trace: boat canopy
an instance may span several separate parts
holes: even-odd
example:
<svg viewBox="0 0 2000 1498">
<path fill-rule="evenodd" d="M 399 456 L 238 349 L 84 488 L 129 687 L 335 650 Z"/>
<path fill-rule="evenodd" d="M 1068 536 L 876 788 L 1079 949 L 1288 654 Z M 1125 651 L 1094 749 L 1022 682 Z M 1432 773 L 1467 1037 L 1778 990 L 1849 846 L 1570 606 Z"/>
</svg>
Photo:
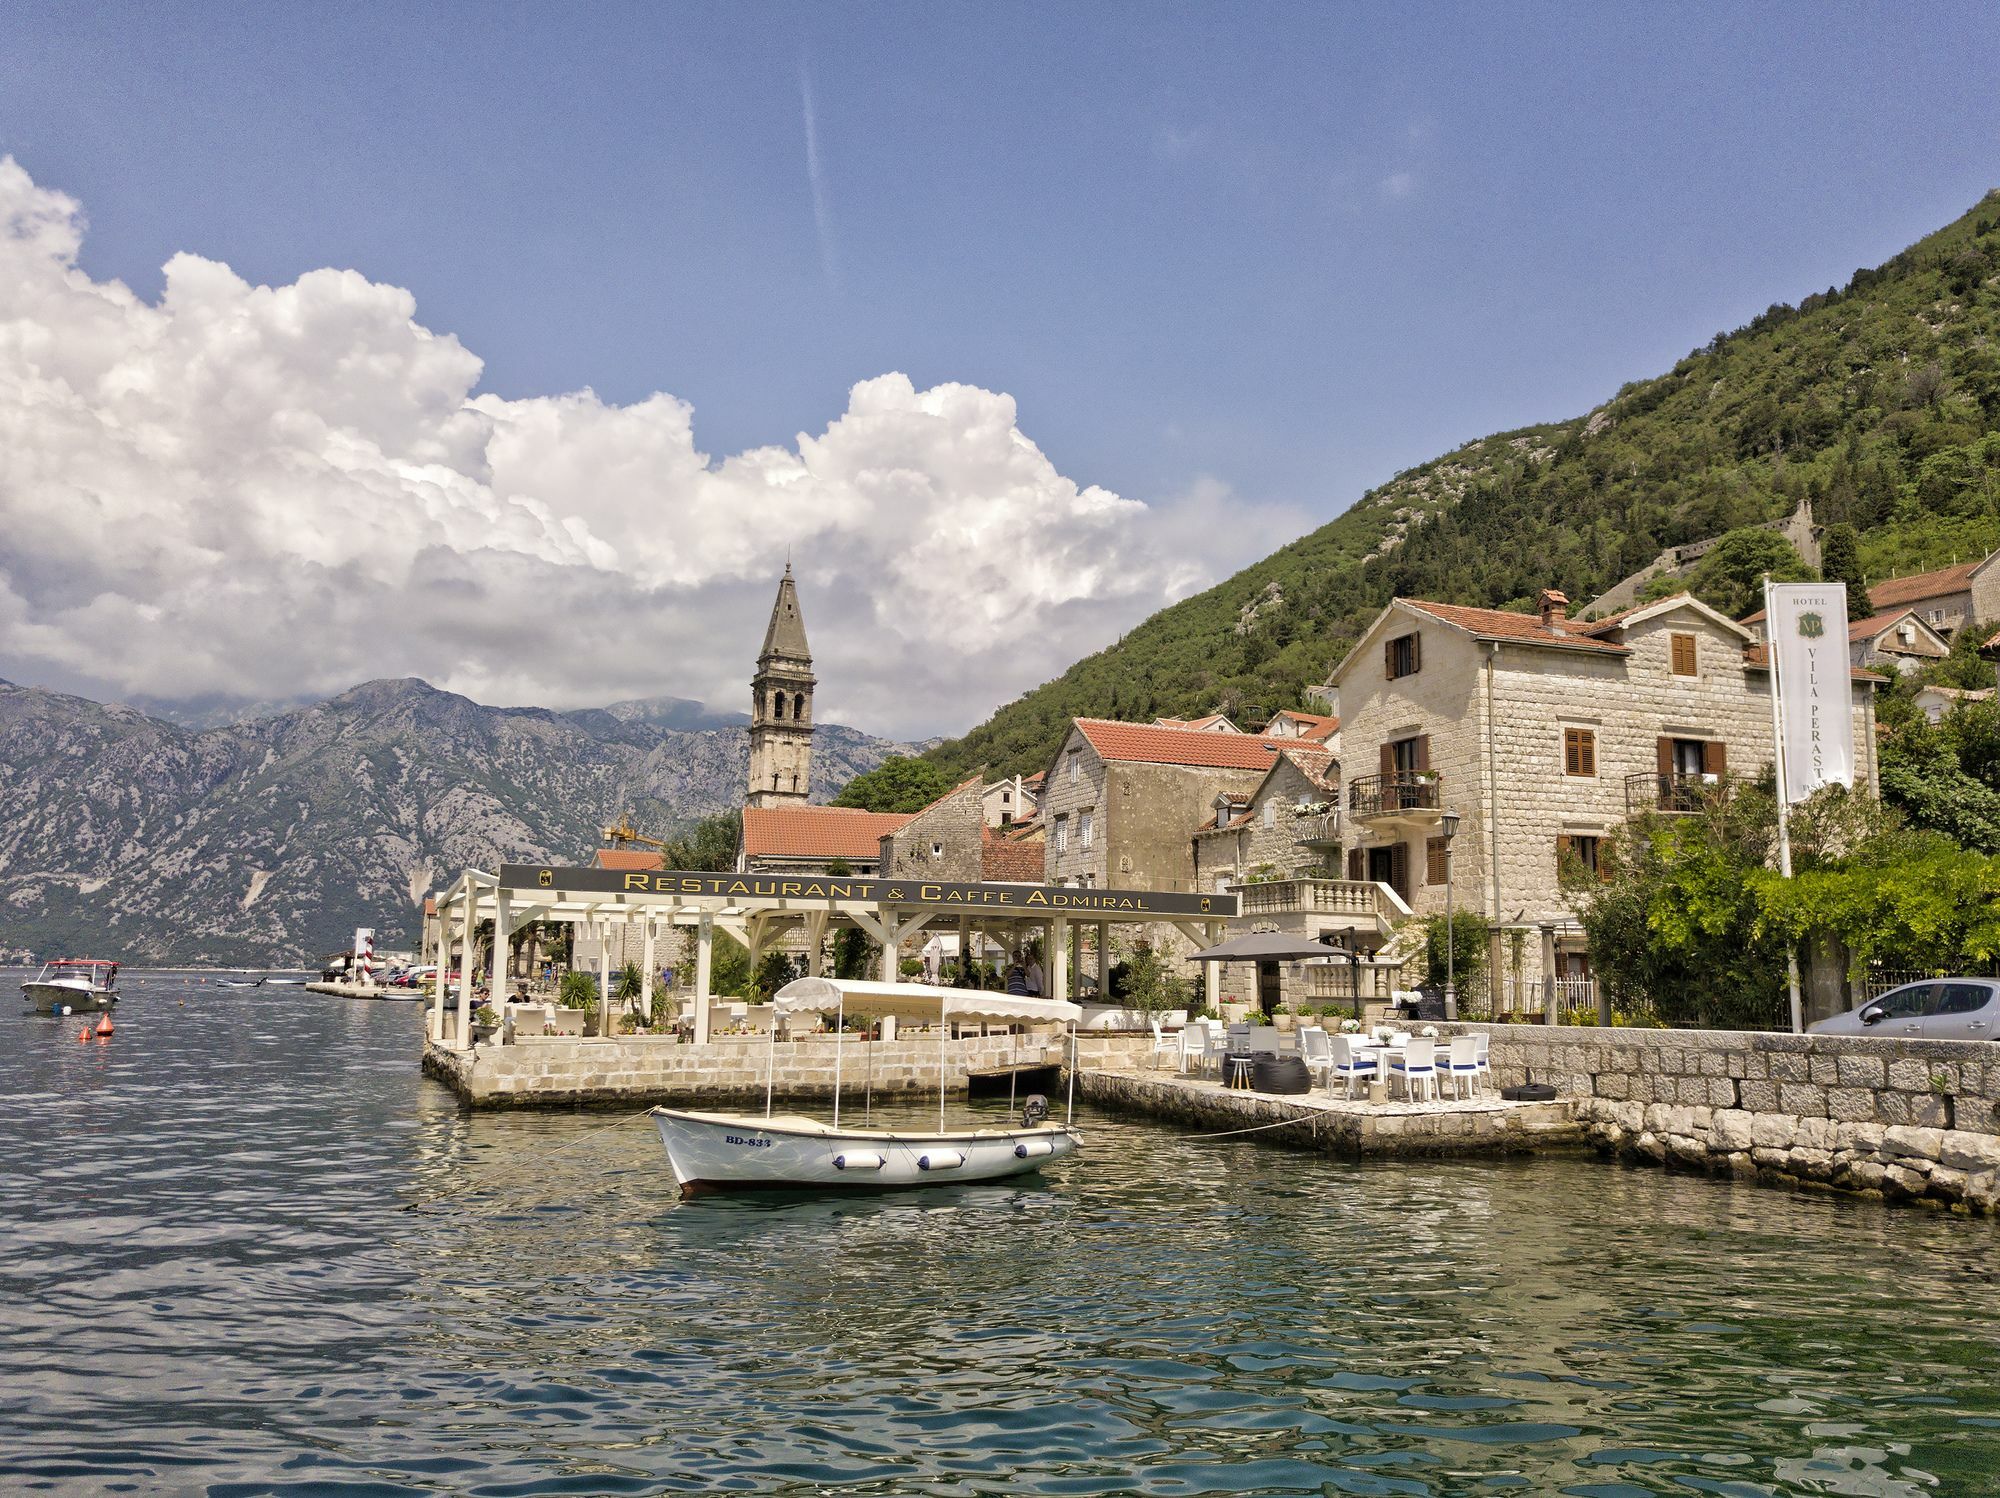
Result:
<svg viewBox="0 0 2000 1498">
<path fill-rule="evenodd" d="M 965 1019 L 1019 1023 L 1073 1023 L 1082 1017 L 1079 1005 L 1066 1001 L 989 991 L 906 983 L 803 977 L 783 986 L 773 1000 L 778 1014 L 843 1012 L 857 1018 Z"/>
</svg>

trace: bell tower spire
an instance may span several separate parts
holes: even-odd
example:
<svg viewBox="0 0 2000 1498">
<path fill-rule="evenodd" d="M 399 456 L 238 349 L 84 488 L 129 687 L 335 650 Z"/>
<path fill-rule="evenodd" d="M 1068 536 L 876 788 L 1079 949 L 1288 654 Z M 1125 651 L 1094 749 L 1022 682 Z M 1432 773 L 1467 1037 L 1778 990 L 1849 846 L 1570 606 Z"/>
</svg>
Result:
<svg viewBox="0 0 2000 1498">
<path fill-rule="evenodd" d="M 789 560 L 777 591 L 752 683 L 752 717 L 749 731 L 750 749 L 746 805 L 757 807 L 806 803 L 810 788 L 812 733 L 811 698 L 816 679 Z"/>
</svg>

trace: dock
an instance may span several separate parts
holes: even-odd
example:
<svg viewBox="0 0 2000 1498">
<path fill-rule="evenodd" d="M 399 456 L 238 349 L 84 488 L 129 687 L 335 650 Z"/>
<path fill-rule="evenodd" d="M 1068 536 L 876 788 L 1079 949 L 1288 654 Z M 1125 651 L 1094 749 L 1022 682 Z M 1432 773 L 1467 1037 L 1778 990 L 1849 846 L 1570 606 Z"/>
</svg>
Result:
<svg viewBox="0 0 2000 1498">
<path fill-rule="evenodd" d="M 1279 1095 L 1228 1089 L 1214 1080 L 1130 1067 L 1103 1069 L 1083 1068 L 1077 1075 L 1077 1097 L 1096 1106 L 1217 1134 L 1243 1129 L 1245 1140 L 1348 1158 L 1523 1153 L 1588 1145 L 1588 1136 L 1575 1099 L 1561 1097 L 1549 1102 L 1514 1102 L 1489 1091 L 1464 1099 L 1386 1102 L 1330 1096 L 1323 1086 L 1305 1095 Z"/>
</svg>

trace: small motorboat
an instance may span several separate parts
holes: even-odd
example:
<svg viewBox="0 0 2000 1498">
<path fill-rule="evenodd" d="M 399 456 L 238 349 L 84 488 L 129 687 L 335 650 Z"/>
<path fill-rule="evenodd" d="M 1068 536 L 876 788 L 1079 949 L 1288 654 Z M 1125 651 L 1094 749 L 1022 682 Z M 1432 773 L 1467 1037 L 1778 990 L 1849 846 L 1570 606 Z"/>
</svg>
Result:
<svg viewBox="0 0 2000 1498">
<path fill-rule="evenodd" d="M 263 985 L 267 980 L 260 978 L 252 980 L 243 979 L 220 978 L 216 980 L 218 986 L 233 989 L 253 989 Z"/>
<path fill-rule="evenodd" d="M 944 1070 L 941 1057 L 938 1130 L 856 1128 L 840 1124 L 841 1060 L 846 1017 L 917 1019 L 945 1027 L 949 1020 L 1013 1023 L 1067 1023 L 1072 1038 L 1081 1010 L 1069 1002 L 973 990 L 807 977 L 788 984 L 776 994 L 765 1108 L 763 1115 L 654 1108 L 652 1112 L 683 1198 L 708 1192 L 756 1189 L 884 1189 L 994 1180 L 1039 1169 L 1076 1151 L 1081 1138 L 1068 1124 L 1043 1123 L 1045 1104 L 1033 1097 L 1019 1127 L 946 1129 Z M 792 1014 L 833 1014 L 841 1041 L 836 1048 L 835 1093 L 832 1122 L 771 1113 L 777 1017 Z"/>
<path fill-rule="evenodd" d="M 108 1011 L 117 1001 L 116 983 L 119 963 L 106 960 L 65 958 L 52 960 L 44 965 L 35 977 L 22 984 L 24 998 L 31 1010 L 42 1014 L 59 1015 L 83 1012 Z"/>
</svg>

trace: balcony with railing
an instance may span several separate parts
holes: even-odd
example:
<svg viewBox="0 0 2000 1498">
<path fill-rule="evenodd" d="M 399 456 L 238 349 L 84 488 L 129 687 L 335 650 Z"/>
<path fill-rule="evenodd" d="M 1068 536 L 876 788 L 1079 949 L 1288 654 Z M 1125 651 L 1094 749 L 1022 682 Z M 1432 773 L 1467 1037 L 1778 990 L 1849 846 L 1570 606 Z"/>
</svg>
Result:
<svg viewBox="0 0 2000 1498">
<path fill-rule="evenodd" d="M 1727 799 L 1735 783 L 1734 777 L 1724 774 L 1680 773 L 1638 773 L 1625 778 L 1626 809 L 1628 817 L 1651 813 L 1688 814 L 1706 810 Z"/>
<path fill-rule="evenodd" d="M 1382 886 L 1374 882 L 1304 877 L 1234 884 L 1229 889 L 1241 898 L 1240 912 L 1245 917 L 1291 914 L 1349 915 L 1371 920 L 1377 916 L 1391 914 L 1383 907 Z"/>
<path fill-rule="evenodd" d="M 1348 786 L 1348 811 L 1358 819 L 1418 822 L 1435 822 L 1442 812 L 1442 780 L 1438 773 L 1430 771 L 1398 771 L 1356 778 Z"/>
<path fill-rule="evenodd" d="M 1293 818 L 1294 843 L 1299 846 L 1320 849 L 1339 847 L 1342 837 L 1342 819 L 1340 810 L 1336 807 L 1321 811 L 1304 813 Z"/>
</svg>

